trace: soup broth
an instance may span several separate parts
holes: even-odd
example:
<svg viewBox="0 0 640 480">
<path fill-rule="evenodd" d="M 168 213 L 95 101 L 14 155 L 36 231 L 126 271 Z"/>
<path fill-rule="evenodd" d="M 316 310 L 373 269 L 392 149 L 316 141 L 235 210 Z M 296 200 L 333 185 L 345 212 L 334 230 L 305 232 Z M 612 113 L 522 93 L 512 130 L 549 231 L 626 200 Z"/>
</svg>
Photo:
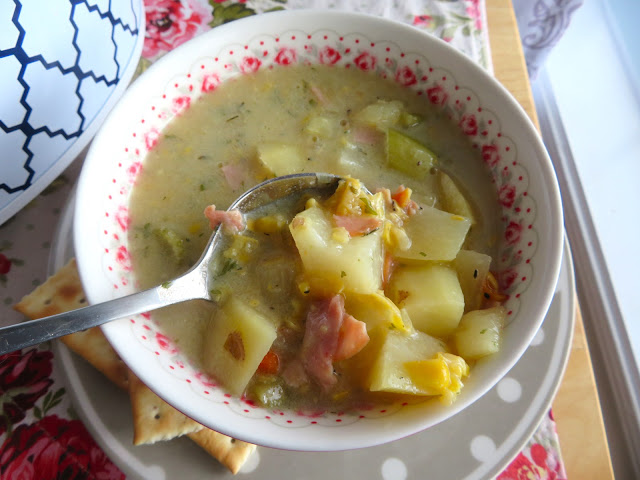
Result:
<svg viewBox="0 0 640 480">
<path fill-rule="evenodd" d="M 265 70 L 225 82 L 213 92 L 204 95 L 166 128 L 160 140 L 147 157 L 132 194 L 130 206 L 130 250 L 139 288 L 147 288 L 179 276 L 198 260 L 212 232 L 202 210 L 211 203 L 222 210 L 251 186 L 275 175 L 302 172 L 327 172 L 359 179 L 372 192 L 382 188 L 409 187 L 412 201 L 423 207 L 452 211 L 443 191 L 453 184 L 468 202 L 471 225 L 462 249 L 493 256 L 492 245 L 498 223 L 496 195 L 479 155 L 462 132 L 427 101 L 414 92 L 369 73 L 355 70 L 316 66 L 299 66 Z M 249 222 L 268 219 L 229 243 L 228 256 L 217 267 L 216 274 L 226 278 L 218 292 L 221 305 L 232 297 L 272 322 L 279 332 L 273 346 L 282 352 L 286 342 L 301 343 L 310 305 L 300 279 L 305 272 L 292 235 L 292 218 L 277 218 L 277 212 L 263 212 Z M 163 309 L 152 314 L 164 330 L 197 367 L 204 369 L 203 352 L 211 319 L 221 308 L 213 304 L 195 301 Z M 308 389 L 288 389 L 287 406 L 349 407 L 367 400 L 372 393 L 362 389 L 357 377 L 361 367 L 337 367 L 338 387 L 328 390 L 312 382 Z M 268 397 L 284 382 L 259 374 L 252 378 L 247 394 L 270 406 Z M 390 149 L 406 150 L 414 145 L 424 146 L 417 161 L 394 164 L 389 160 Z M 395 264 L 406 265 L 407 277 L 424 252 L 413 255 L 400 255 Z M 456 350 L 450 331 L 439 336 L 443 350 Z M 456 262 L 436 260 L 430 263 L 448 268 Z M 250 251 L 250 260 L 237 259 Z M 432 155 L 434 165 L 422 161 Z"/>
</svg>

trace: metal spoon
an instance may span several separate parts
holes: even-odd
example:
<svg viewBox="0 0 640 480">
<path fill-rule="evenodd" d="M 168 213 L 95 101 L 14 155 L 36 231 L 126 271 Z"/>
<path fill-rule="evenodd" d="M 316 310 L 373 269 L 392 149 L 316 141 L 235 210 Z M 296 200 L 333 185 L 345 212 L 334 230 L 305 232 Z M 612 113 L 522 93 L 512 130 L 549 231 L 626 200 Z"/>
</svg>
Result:
<svg viewBox="0 0 640 480">
<path fill-rule="evenodd" d="M 213 288 L 213 279 L 209 272 L 210 265 L 219 248 L 222 229 L 218 227 L 212 235 L 199 261 L 187 272 L 174 280 L 146 290 L 83 308 L 6 327 L 0 328 L 0 355 L 103 324 L 110 321 L 194 299 L 213 301 L 210 292 Z M 231 205 L 229 209 L 239 209 L 243 214 L 286 197 L 292 199 L 308 194 L 318 197 L 327 197 L 335 192 L 341 177 L 323 173 L 304 173 L 284 176 L 268 180 L 247 191 Z"/>
</svg>

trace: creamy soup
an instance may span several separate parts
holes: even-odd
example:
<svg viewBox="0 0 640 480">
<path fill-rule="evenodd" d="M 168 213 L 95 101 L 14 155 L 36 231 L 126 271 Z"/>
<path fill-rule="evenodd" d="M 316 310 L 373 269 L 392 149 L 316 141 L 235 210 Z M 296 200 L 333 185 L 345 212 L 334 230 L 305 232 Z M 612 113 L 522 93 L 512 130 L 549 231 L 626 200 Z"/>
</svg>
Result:
<svg viewBox="0 0 640 480">
<path fill-rule="evenodd" d="M 211 272 L 221 280 L 214 292 L 218 305 L 195 301 L 153 312 L 154 318 L 187 356 L 231 391 L 270 407 L 350 408 L 385 395 L 433 395 L 452 402 L 475 358 L 498 351 L 504 313 L 498 305 L 501 299 L 489 271 L 498 210 L 495 192 L 478 154 L 455 125 L 414 92 L 370 74 L 354 70 L 315 66 L 300 66 L 266 70 L 229 81 L 204 96 L 171 123 L 145 161 L 131 198 L 130 252 L 140 288 L 151 287 L 178 276 L 198 260 L 212 231 L 203 211 L 210 203 L 223 210 L 248 188 L 265 179 L 296 172 L 328 172 L 359 179 L 345 182 L 342 196 L 356 195 L 348 205 L 343 198 L 302 203 L 289 218 L 274 211 L 253 213 L 245 232 L 228 236 L 228 247 Z M 327 379 L 315 374 L 300 352 L 309 350 L 305 332 L 315 317 L 336 309 L 365 324 L 368 342 L 346 360 L 337 356 Z M 366 243 L 377 258 L 366 260 L 366 268 L 347 262 L 341 252 L 349 245 L 357 259 Z M 314 244 L 310 237 L 321 237 L 325 218 L 331 230 L 323 246 Z M 444 297 L 433 300 L 427 292 L 441 289 Z M 261 341 L 252 343 L 240 335 L 243 331 Z"/>
</svg>

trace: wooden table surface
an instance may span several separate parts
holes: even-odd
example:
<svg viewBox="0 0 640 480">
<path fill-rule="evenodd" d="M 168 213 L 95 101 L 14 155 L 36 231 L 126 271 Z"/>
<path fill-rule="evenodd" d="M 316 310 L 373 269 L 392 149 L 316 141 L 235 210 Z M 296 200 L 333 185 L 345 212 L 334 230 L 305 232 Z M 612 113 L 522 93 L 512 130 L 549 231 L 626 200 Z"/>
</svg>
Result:
<svg viewBox="0 0 640 480">
<path fill-rule="evenodd" d="M 576 315 L 576 321 L 569 361 L 562 381 L 553 404 L 553 409 L 560 441 L 560 446 L 569 480 L 593 479 L 604 480 L 614 478 L 606 436 L 582 319 L 578 308 Z M 537 126 L 538 122 L 511 0 L 487 0 L 487 11 L 491 49 L 495 76 L 516 98 Z"/>
</svg>

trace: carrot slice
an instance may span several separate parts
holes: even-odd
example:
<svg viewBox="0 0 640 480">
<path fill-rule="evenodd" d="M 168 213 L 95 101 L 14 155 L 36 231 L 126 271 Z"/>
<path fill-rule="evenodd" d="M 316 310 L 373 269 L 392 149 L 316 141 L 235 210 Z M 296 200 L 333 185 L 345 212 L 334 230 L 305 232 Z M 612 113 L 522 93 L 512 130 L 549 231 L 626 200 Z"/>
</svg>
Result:
<svg viewBox="0 0 640 480">
<path fill-rule="evenodd" d="M 386 251 L 383 264 L 383 271 L 382 288 L 384 289 L 388 283 L 395 267 L 395 261 L 393 255 Z"/>
<path fill-rule="evenodd" d="M 272 350 L 269 350 L 259 365 L 258 372 L 265 374 L 274 374 L 278 373 L 280 366 L 280 360 L 278 355 Z"/>
<path fill-rule="evenodd" d="M 397 204 L 400 208 L 405 209 L 409 204 L 411 200 L 410 198 L 413 191 L 409 188 L 405 188 L 402 184 L 398 189 L 391 197 Z"/>
</svg>

